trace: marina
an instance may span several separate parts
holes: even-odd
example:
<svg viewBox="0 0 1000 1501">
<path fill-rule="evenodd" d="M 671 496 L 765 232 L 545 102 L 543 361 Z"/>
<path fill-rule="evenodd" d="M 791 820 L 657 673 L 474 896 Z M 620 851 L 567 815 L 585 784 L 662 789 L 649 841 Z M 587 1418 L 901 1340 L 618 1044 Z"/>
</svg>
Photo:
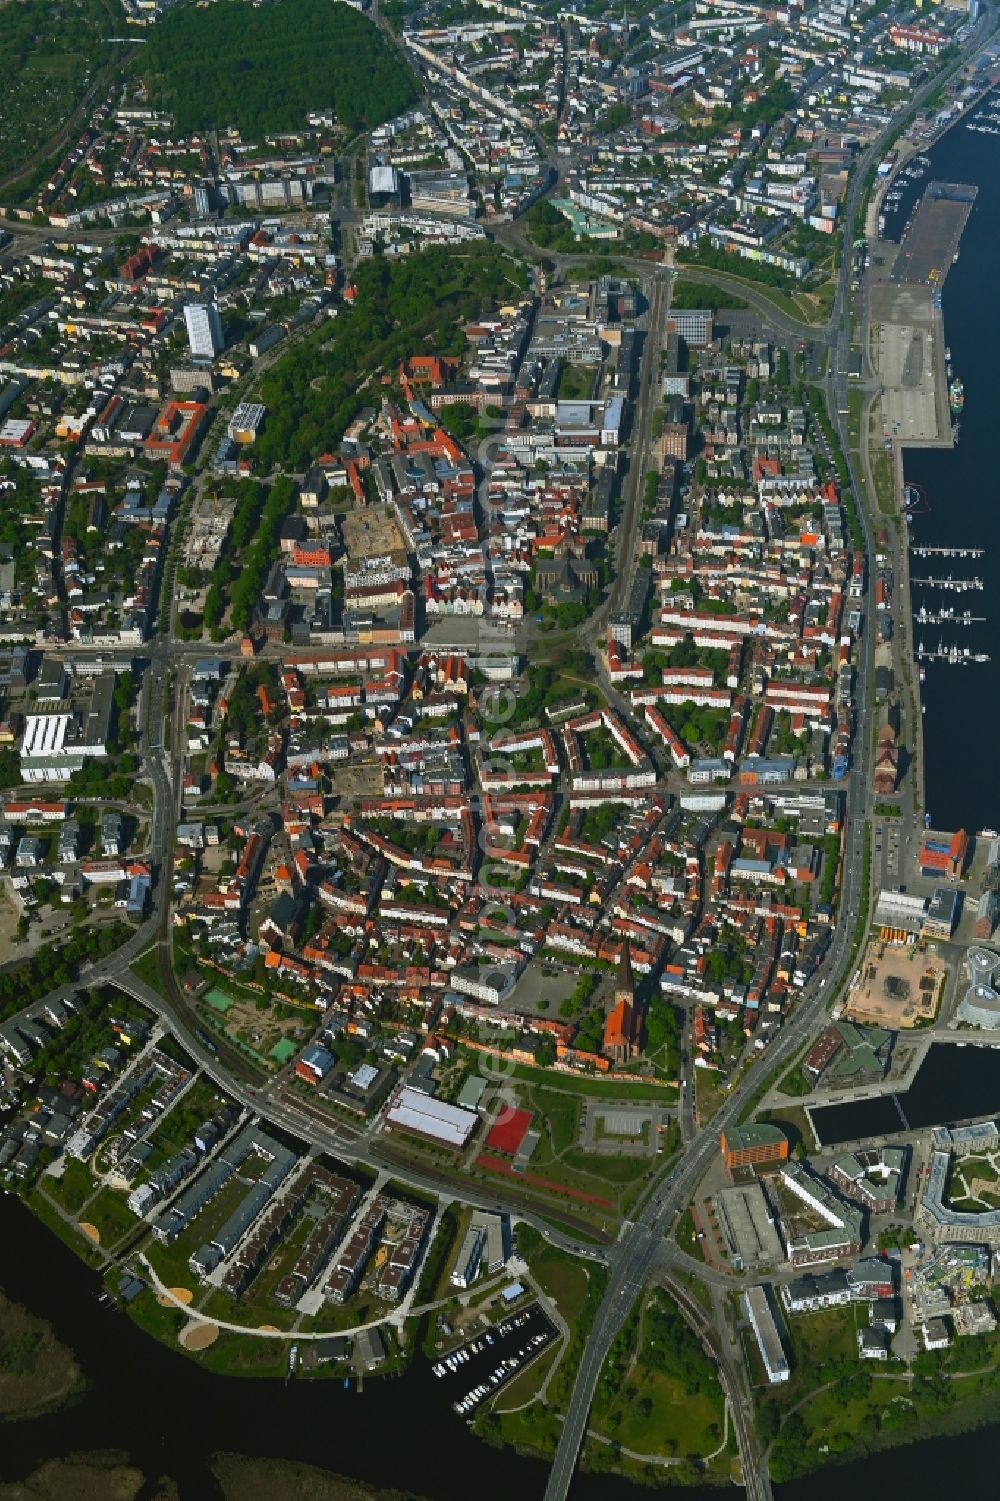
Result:
<svg viewBox="0 0 1000 1501">
<path fill-rule="evenodd" d="M 501 1388 L 546 1348 L 556 1336 L 556 1331 L 536 1303 L 515 1317 L 507 1319 L 437 1362 L 431 1372 L 437 1379 L 445 1381 L 448 1394 L 455 1388 L 459 1394 L 451 1403 L 453 1411 L 462 1416 L 471 1416 L 482 1402 Z"/>
<path fill-rule="evenodd" d="M 962 128 L 948 133 L 931 150 L 933 176 L 977 183 L 979 190 L 962 237 L 961 258 L 949 271 L 942 302 L 947 338 L 946 361 L 961 377 L 963 389 L 962 442 L 956 449 L 906 448 L 903 461 L 911 566 L 924 559 L 929 574 L 938 575 L 931 559 L 946 573 L 954 558 L 974 558 L 982 592 L 992 594 L 1000 585 L 992 563 L 1000 538 L 1000 524 L 989 480 L 994 464 L 994 427 L 985 393 L 993 380 L 988 362 L 1000 331 L 1000 309 L 982 293 L 993 277 L 996 238 L 1000 230 L 1000 156 L 993 135 L 1000 132 L 1000 95 L 994 90 L 981 101 Z M 922 733 L 924 795 L 945 827 L 970 826 L 975 820 L 975 791 L 981 784 L 982 711 L 997 699 L 1000 681 L 992 638 L 995 622 L 952 587 L 936 596 L 920 592 L 914 579 L 912 603 L 913 641 L 919 641 L 922 629 L 954 626 L 970 652 L 953 660 L 957 648 L 941 642 L 945 656 L 917 656 Z M 970 695 L 968 675 L 940 669 L 976 660 L 975 694 Z M 917 188 L 904 198 L 896 223 L 906 217 Z M 925 629 L 926 647 L 939 645 Z M 938 619 L 954 603 L 955 616 Z M 925 592 L 939 586 L 923 582 Z"/>
</svg>

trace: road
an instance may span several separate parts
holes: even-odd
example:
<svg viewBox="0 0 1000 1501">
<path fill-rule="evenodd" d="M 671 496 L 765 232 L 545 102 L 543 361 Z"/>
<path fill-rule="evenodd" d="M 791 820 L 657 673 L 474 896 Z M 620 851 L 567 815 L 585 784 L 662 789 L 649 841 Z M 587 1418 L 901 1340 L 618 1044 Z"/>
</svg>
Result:
<svg viewBox="0 0 1000 1501">
<path fill-rule="evenodd" d="M 637 548 L 641 520 L 646 456 L 649 452 L 653 416 L 660 399 L 659 368 L 664 329 L 666 286 L 663 278 L 656 278 L 651 284 L 642 359 L 640 364 L 638 393 L 635 402 L 635 420 L 629 451 L 628 467 L 622 488 L 622 511 L 615 535 L 615 575 L 607 597 L 577 632 L 580 643 L 592 649 L 597 638 L 604 630 L 609 613 L 625 606 L 637 563 Z"/>
<path fill-rule="evenodd" d="M 728 289 L 761 314 L 769 325 L 786 339 L 811 341 L 826 345 L 832 341 L 833 333 L 829 325 L 809 323 L 795 318 L 779 307 L 763 290 L 759 290 L 746 280 L 723 271 L 684 264 L 673 267 L 664 261 L 615 254 L 615 265 L 643 278 L 667 279 L 675 276 Z M 541 249 L 529 238 L 523 218 L 491 228 L 490 236 L 529 260 L 550 262 L 560 274 L 571 266 L 584 265 L 594 260 L 593 254 L 567 253 Z"/>
</svg>

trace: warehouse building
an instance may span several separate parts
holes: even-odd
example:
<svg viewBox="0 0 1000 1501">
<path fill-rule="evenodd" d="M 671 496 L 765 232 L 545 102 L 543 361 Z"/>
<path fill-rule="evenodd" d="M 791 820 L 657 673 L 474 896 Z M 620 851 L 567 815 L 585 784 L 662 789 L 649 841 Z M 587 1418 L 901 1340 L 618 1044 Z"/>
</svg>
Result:
<svg viewBox="0 0 1000 1501">
<path fill-rule="evenodd" d="M 102 673 L 95 679 L 89 704 L 81 710 L 27 715 L 20 753 L 22 778 L 25 782 L 64 781 L 88 759 L 106 757 L 114 707 L 113 698 L 115 683 L 115 673 Z"/>
</svg>

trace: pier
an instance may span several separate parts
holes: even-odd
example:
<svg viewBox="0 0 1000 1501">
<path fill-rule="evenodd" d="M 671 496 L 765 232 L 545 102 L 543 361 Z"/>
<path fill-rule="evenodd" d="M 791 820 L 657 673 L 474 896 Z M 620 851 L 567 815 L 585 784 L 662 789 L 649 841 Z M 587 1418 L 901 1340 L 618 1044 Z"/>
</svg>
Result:
<svg viewBox="0 0 1000 1501">
<path fill-rule="evenodd" d="M 959 648 L 956 644 L 946 648 L 940 641 L 936 649 L 926 649 L 921 641 L 916 649 L 915 655 L 918 662 L 939 661 L 954 665 L 966 665 L 970 663 L 988 663 L 991 659 L 988 653 L 973 653 L 967 648 Z"/>
<path fill-rule="evenodd" d="M 969 547 L 938 547 L 911 544 L 910 550 L 913 556 L 921 558 L 936 557 L 976 558 L 985 556 L 985 549 Z"/>
<path fill-rule="evenodd" d="M 922 605 L 914 617 L 916 622 L 922 625 L 926 624 L 968 626 L 986 623 L 986 617 L 976 617 L 967 610 L 957 614 L 953 608 L 936 611 L 929 611 Z"/>
<path fill-rule="evenodd" d="M 956 592 L 965 592 L 971 590 L 983 590 L 984 586 L 983 579 L 977 576 L 969 578 L 956 578 L 951 575 L 944 577 L 931 577 L 923 578 L 911 577 L 911 586 L 917 586 L 933 588 Z"/>
</svg>

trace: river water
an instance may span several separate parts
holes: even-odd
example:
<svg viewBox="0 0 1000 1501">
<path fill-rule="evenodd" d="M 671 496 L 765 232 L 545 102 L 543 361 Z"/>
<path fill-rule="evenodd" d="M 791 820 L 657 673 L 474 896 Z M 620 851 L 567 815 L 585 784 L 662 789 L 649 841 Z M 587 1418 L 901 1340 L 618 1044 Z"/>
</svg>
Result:
<svg viewBox="0 0 1000 1501">
<path fill-rule="evenodd" d="M 943 292 L 944 331 L 956 375 L 966 388 L 958 445 L 952 450 L 904 450 L 905 479 L 922 486 L 931 510 L 912 519 L 911 532 L 914 543 L 935 546 L 973 546 L 987 549 L 984 559 L 911 559 L 916 576 L 979 575 L 986 589 L 959 593 L 914 588 L 914 612 L 923 604 L 931 611 L 950 606 L 986 618 L 986 624 L 968 627 L 913 625 L 914 640 L 933 650 L 940 643 L 992 654 L 992 662 L 962 666 L 928 662 L 923 690 L 926 805 L 935 828 L 976 830 L 996 823 L 996 799 L 988 782 L 988 760 L 1000 696 L 1000 495 L 995 396 L 997 351 L 1000 346 L 1000 295 L 997 284 L 997 246 L 1000 241 L 1000 136 L 980 135 L 959 122 L 929 152 L 932 167 L 924 177 L 905 192 L 898 214 L 887 218 L 887 234 L 897 239 L 911 208 L 930 180 L 965 182 L 978 186 L 978 196 L 961 239 L 959 259 L 949 270 Z"/>
</svg>

